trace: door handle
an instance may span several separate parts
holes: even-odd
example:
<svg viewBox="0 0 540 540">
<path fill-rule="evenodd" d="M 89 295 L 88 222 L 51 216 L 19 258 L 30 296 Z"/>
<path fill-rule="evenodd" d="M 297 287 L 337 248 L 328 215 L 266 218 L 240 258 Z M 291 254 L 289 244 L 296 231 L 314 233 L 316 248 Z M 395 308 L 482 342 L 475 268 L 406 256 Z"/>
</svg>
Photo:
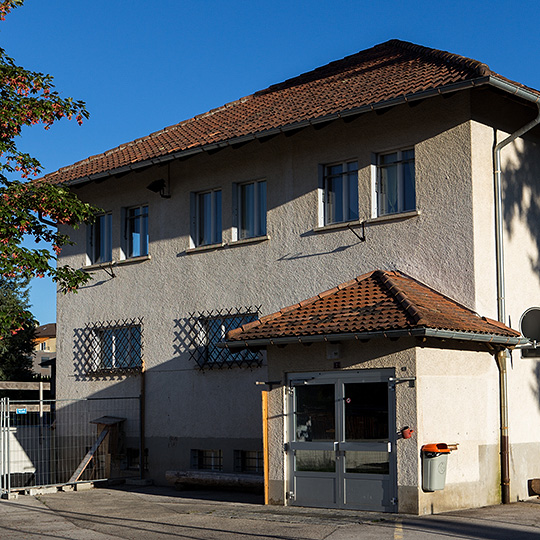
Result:
<svg viewBox="0 0 540 540">
<path fill-rule="evenodd" d="M 334 452 L 338 452 L 339 450 L 339 442 L 334 442 L 333 445 Z"/>
</svg>

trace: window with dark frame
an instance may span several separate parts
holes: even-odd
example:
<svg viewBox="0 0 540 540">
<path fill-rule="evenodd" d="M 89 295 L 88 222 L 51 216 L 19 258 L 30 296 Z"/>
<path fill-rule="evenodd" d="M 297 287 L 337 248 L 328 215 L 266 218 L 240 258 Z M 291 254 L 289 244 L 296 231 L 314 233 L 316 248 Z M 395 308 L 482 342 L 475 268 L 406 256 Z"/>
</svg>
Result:
<svg viewBox="0 0 540 540">
<path fill-rule="evenodd" d="M 198 470 L 223 471 L 223 459 L 222 450 L 209 450 L 191 449 L 191 469 Z"/>
<path fill-rule="evenodd" d="M 377 157 L 377 215 L 381 216 L 416 210 L 415 179 L 415 156 L 414 149 L 406 149 L 390 153 L 380 154 Z"/>
<path fill-rule="evenodd" d="M 241 349 L 230 348 L 221 345 L 225 340 L 228 332 L 255 320 L 259 318 L 260 306 L 247 306 L 243 308 L 233 308 L 191 313 L 184 319 L 186 343 L 191 359 L 195 361 L 200 369 L 213 369 L 230 368 L 234 366 L 243 367 L 259 367 L 262 363 L 262 353 L 258 350 L 241 348 Z"/>
<path fill-rule="evenodd" d="M 234 450 L 234 467 L 236 472 L 259 474 L 263 474 L 264 470 L 263 453 L 262 451 L 238 450 Z"/>
<path fill-rule="evenodd" d="M 112 213 L 106 213 L 96 216 L 94 223 L 90 226 L 88 253 L 91 264 L 97 264 L 112 261 Z"/>
<path fill-rule="evenodd" d="M 222 208 L 221 195 L 222 193 L 220 189 L 197 193 L 196 197 L 195 214 L 194 218 L 195 222 L 195 228 L 193 241 L 196 247 L 221 243 L 222 239 Z"/>
<path fill-rule="evenodd" d="M 149 255 L 149 249 L 148 214 L 148 206 L 139 206 L 126 209 L 125 237 L 126 243 L 126 257 L 131 258 Z"/>
<path fill-rule="evenodd" d="M 137 373 L 141 371 L 143 364 L 143 325 L 142 318 L 135 318 L 115 321 L 107 321 L 92 323 L 77 331 L 77 353 L 81 371 L 91 376 L 98 376 L 114 372 L 125 373 Z"/>
<path fill-rule="evenodd" d="M 323 192 L 324 200 L 324 224 L 327 225 L 331 224 L 358 220 L 359 216 L 358 205 L 358 163 L 356 160 L 324 166 Z"/>
<path fill-rule="evenodd" d="M 238 239 L 247 239 L 266 235 L 267 231 L 266 221 L 267 211 L 266 188 L 266 180 L 249 182 L 238 185 Z"/>
</svg>

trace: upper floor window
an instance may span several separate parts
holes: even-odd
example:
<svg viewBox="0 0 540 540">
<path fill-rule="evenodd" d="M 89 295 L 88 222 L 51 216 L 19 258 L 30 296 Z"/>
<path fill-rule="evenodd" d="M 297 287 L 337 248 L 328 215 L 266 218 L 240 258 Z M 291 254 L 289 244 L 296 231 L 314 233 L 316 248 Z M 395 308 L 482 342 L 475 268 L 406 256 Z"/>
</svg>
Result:
<svg viewBox="0 0 540 540">
<path fill-rule="evenodd" d="M 88 252 L 91 264 L 95 264 L 112 261 L 112 213 L 107 213 L 96 216 L 94 223 L 90 226 L 89 243 L 89 247 Z"/>
<path fill-rule="evenodd" d="M 416 209 L 415 183 L 415 162 L 414 149 L 407 149 L 390 153 L 377 155 L 377 215 L 381 216 L 391 214 L 409 211 Z"/>
<path fill-rule="evenodd" d="M 195 246 L 201 246 L 221 243 L 222 239 L 222 217 L 221 190 L 218 189 L 194 194 L 194 207 L 192 210 L 192 220 L 194 227 L 192 234 L 192 239 Z"/>
<path fill-rule="evenodd" d="M 148 206 L 139 206 L 126 209 L 125 237 L 126 241 L 126 254 L 127 258 L 143 256 L 148 255 L 149 249 L 148 218 Z"/>
<path fill-rule="evenodd" d="M 237 185 L 237 197 L 238 225 L 238 239 L 244 239 L 265 236 L 267 232 L 266 219 L 267 210 L 266 189 L 266 181 L 255 181 Z"/>
<path fill-rule="evenodd" d="M 324 197 L 324 225 L 349 221 L 357 220 L 359 216 L 358 209 L 358 164 L 357 160 L 324 166 L 324 173 L 323 187 Z"/>
</svg>

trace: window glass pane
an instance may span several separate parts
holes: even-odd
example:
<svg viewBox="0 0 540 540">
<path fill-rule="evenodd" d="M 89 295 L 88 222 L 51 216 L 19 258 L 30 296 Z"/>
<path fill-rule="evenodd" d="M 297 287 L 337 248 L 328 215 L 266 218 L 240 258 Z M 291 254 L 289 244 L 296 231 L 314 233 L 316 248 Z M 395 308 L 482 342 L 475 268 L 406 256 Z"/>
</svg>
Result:
<svg viewBox="0 0 540 540">
<path fill-rule="evenodd" d="M 338 177 L 330 178 L 328 180 L 328 195 L 329 223 L 336 223 L 344 221 L 343 210 L 343 180 L 341 176 Z"/>
<path fill-rule="evenodd" d="M 221 190 L 216 191 L 212 192 L 214 207 L 213 224 L 212 243 L 220 243 L 222 240 L 222 217 L 221 194 Z"/>
<path fill-rule="evenodd" d="M 149 244 L 148 221 L 148 208 L 149 207 L 145 206 L 141 209 L 143 210 L 141 220 L 141 255 L 148 255 L 149 251 Z"/>
<path fill-rule="evenodd" d="M 95 263 L 107 262 L 112 260 L 112 214 L 106 214 L 97 217 L 94 223 L 93 232 L 93 258 L 92 262 Z"/>
<path fill-rule="evenodd" d="M 398 170 L 396 165 L 393 165 L 380 168 L 380 181 L 379 190 L 380 190 L 381 214 L 387 214 L 398 212 Z"/>
<path fill-rule="evenodd" d="M 389 474 L 389 452 L 365 451 L 346 451 L 345 456 L 345 467 L 346 473 L 367 474 Z"/>
<path fill-rule="evenodd" d="M 132 208 L 128 210 L 128 257 L 135 257 L 140 256 L 141 237 L 140 208 Z"/>
<path fill-rule="evenodd" d="M 266 220 L 267 210 L 266 187 L 266 181 L 262 181 L 257 184 L 258 188 L 258 232 L 257 230 L 258 235 L 263 236 L 267 234 L 267 229 Z"/>
<path fill-rule="evenodd" d="M 335 472 L 336 468 L 335 452 L 328 450 L 295 450 L 295 471 L 334 472 Z"/>
<path fill-rule="evenodd" d="M 347 199 L 348 203 L 347 214 L 347 220 L 357 220 L 359 216 L 358 209 L 358 167 L 357 162 L 351 162 L 347 164 L 348 174 L 347 173 L 348 186 L 348 195 Z"/>
<path fill-rule="evenodd" d="M 199 194 L 198 199 L 199 199 L 198 212 L 199 212 L 198 219 L 198 245 L 206 245 L 212 243 L 212 193 L 207 193 Z"/>
<path fill-rule="evenodd" d="M 403 201 L 404 199 L 403 211 L 413 210 L 416 208 L 415 189 L 415 167 L 414 160 L 410 160 L 403 164 L 403 178 L 404 192 Z"/>
<path fill-rule="evenodd" d="M 382 155 L 380 157 L 380 164 L 383 165 L 397 163 L 398 161 L 398 156 L 397 152 L 395 153 L 388 154 Z"/>
<path fill-rule="evenodd" d="M 255 236 L 255 207 L 255 186 L 254 182 L 249 184 L 244 184 L 240 186 L 240 197 L 241 201 L 240 214 L 241 218 L 240 233 L 240 238 L 249 238 Z"/>
<path fill-rule="evenodd" d="M 386 382 L 375 383 L 353 383 L 345 384 L 345 440 L 349 442 L 354 441 L 376 440 L 387 441 L 389 437 L 388 426 L 388 386 Z"/>
<path fill-rule="evenodd" d="M 334 384 L 326 384 L 324 385 L 313 385 L 299 386 L 295 387 L 295 397 L 296 401 L 295 414 L 295 436 L 297 441 L 311 441 L 334 440 L 335 436 L 335 409 Z"/>
</svg>

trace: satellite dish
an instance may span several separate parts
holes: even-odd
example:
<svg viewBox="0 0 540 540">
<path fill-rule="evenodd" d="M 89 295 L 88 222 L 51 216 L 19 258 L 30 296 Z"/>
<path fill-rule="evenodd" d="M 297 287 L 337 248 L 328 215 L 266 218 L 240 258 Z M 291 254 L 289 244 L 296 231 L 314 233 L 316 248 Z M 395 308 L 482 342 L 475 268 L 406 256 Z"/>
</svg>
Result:
<svg viewBox="0 0 540 540">
<path fill-rule="evenodd" d="M 520 329 L 522 334 L 530 340 L 534 342 L 540 342 L 540 307 L 531 307 L 524 312 L 521 317 L 520 322 Z"/>
</svg>

